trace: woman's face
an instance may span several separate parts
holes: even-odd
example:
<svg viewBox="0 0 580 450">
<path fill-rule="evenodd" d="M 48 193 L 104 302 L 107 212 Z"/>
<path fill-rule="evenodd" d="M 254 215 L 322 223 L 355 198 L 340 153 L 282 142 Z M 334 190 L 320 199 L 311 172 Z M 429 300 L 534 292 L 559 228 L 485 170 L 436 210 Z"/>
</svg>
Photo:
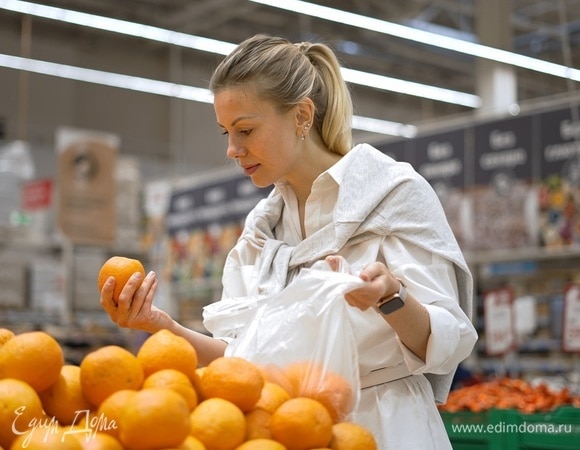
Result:
<svg viewBox="0 0 580 450">
<path fill-rule="evenodd" d="M 234 88 L 217 92 L 214 97 L 214 107 L 218 124 L 222 127 L 228 138 L 227 157 L 238 160 L 245 174 L 250 177 L 253 183 L 259 187 L 266 187 L 277 181 L 297 173 L 300 151 L 302 147 L 298 130 L 297 109 L 292 107 L 291 111 L 280 113 L 271 102 L 262 99 L 248 91 L 240 88 Z"/>
</svg>

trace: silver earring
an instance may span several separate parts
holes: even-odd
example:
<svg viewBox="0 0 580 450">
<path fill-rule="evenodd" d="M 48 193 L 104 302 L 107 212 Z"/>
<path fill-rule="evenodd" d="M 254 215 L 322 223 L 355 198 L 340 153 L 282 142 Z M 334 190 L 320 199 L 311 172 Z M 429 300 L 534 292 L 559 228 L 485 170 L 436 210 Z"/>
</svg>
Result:
<svg viewBox="0 0 580 450">
<path fill-rule="evenodd" d="M 306 134 L 302 133 L 301 138 L 302 141 L 304 141 L 306 136 L 304 135 Z"/>
</svg>

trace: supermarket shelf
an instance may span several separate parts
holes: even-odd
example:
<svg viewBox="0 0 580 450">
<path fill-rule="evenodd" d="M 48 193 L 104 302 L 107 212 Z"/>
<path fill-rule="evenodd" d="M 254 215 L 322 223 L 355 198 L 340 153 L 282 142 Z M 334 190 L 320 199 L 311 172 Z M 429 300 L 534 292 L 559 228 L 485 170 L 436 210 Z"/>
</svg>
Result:
<svg viewBox="0 0 580 450">
<path fill-rule="evenodd" d="M 527 261 L 561 260 L 580 259 L 580 247 L 574 246 L 569 247 L 555 248 L 554 249 L 539 247 L 532 247 L 524 248 L 481 251 L 472 252 L 468 251 L 463 252 L 469 265 L 474 265 L 493 263 Z"/>
</svg>

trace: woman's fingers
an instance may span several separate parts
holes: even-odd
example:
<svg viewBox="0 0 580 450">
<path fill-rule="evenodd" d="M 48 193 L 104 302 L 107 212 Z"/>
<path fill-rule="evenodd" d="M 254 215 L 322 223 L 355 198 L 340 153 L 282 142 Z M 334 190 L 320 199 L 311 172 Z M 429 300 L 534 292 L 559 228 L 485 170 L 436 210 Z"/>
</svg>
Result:
<svg viewBox="0 0 580 450">
<path fill-rule="evenodd" d="M 117 307 L 117 303 L 113 299 L 113 294 L 115 283 L 115 278 L 111 276 L 106 281 L 103 286 L 101 293 L 100 300 L 101 305 L 110 316 L 116 311 Z"/>
<path fill-rule="evenodd" d="M 345 298 L 349 304 L 362 310 L 372 307 L 389 292 L 390 286 L 397 282 L 396 280 L 384 263 L 378 262 L 373 262 L 369 264 L 360 272 L 359 277 L 366 282 L 363 286 L 353 290 L 346 294 Z"/>
<path fill-rule="evenodd" d="M 134 293 L 132 311 L 135 316 L 146 315 L 144 316 L 149 317 L 158 282 L 157 281 L 155 272 L 151 271 L 147 275 L 135 294 Z"/>
<path fill-rule="evenodd" d="M 128 316 L 132 307 L 140 308 L 140 305 L 138 303 L 138 298 L 135 294 L 139 288 L 142 283 L 143 279 L 141 273 L 136 272 L 129 278 L 122 290 L 118 300 L 118 314 L 120 318 Z"/>
</svg>

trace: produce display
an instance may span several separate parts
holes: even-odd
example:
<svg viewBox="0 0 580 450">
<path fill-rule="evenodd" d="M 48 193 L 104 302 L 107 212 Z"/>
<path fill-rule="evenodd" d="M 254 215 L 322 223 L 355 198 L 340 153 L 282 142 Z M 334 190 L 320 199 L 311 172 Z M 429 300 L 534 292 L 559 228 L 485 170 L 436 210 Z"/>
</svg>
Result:
<svg viewBox="0 0 580 450">
<path fill-rule="evenodd" d="M 45 331 L 16 332 L 0 327 L 0 450 L 325 450 L 377 450 L 376 440 L 368 429 L 349 420 L 356 396 L 346 379 L 312 361 L 300 361 L 283 366 L 257 364 L 241 357 L 223 356 L 203 367 L 199 365 L 196 349 L 185 339 L 165 329 L 150 335 L 135 353 L 119 345 L 106 345 L 87 352 L 78 365 L 66 362 L 63 349 L 55 338 Z M 450 423 L 467 419 L 459 414 L 512 411 L 527 415 L 552 411 L 564 406 L 580 408 L 580 396 L 575 396 L 566 388 L 556 391 L 543 384 L 533 385 L 521 379 L 499 378 L 452 391 L 445 405 L 439 407 L 455 447 L 460 448 L 464 439 L 468 445 L 476 438 L 499 440 L 510 438 L 509 434 L 453 434 Z M 139 260 L 114 256 L 105 262 L 98 275 L 97 286 L 100 291 L 109 276 L 116 278 L 114 298 L 116 302 L 126 282 L 135 271 L 146 274 Z"/>
<path fill-rule="evenodd" d="M 315 449 L 354 450 L 376 450 L 375 439 L 366 428 L 346 420 L 343 408 L 348 405 L 349 391 L 337 381 L 336 374 L 318 374 L 330 380 L 316 384 L 327 388 L 316 391 L 313 382 L 304 387 L 295 379 L 296 367 L 272 369 L 261 367 L 243 358 L 223 356 L 204 367 L 199 366 L 195 349 L 187 340 L 166 330 L 160 331 L 148 337 L 136 353 L 116 345 L 108 345 L 89 351 L 78 365 L 66 364 L 61 346 L 51 335 L 43 331 L 15 333 L 7 329 L 0 329 L 0 450 L 56 450 L 150 450 L 163 449 L 196 450 L 307 450 Z"/>
<path fill-rule="evenodd" d="M 561 406 L 568 405 L 580 407 L 580 396 L 573 395 L 567 387 L 557 391 L 552 390 L 545 384 L 534 385 L 522 379 L 499 378 L 493 380 L 463 387 L 451 392 L 446 403 L 440 406 L 440 411 L 451 412 L 465 411 L 480 412 L 494 408 L 501 409 L 514 409 L 520 412 L 529 414 L 549 411 Z"/>
</svg>

